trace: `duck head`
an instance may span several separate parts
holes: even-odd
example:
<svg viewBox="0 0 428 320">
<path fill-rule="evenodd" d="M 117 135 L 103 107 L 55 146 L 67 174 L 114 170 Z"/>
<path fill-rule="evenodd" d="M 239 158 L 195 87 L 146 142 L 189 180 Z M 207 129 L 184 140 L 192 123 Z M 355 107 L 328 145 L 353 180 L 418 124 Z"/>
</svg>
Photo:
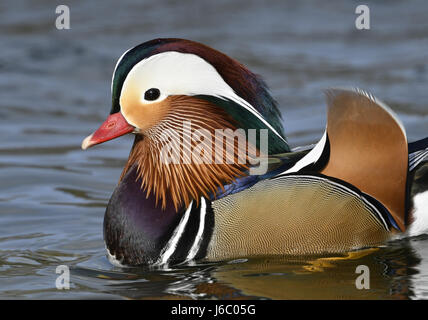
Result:
<svg viewBox="0 0 428 320">
<path fill-rule="evenodd" d="M 170 143 L 175 138 L 184 140 L 198 130 L 207 134 L 197 141 L 204 146 L 213 141 L 216 130 L 231 129 L 234 133 L 238 129 L 243 129 L 247 133 L 249 129 L 266 130 L 268 143 L 267 154 L 290 151 L 283 130 L 279 111 L 264 82 L 240 63 L 222 53 L 200 43 L 181 39 L 156 39 L 139 45 L 125 52 L 119 59 L 114 70 L 112 80 L 112 108 L 107 120 L 92 134 L 83 141 L 82 148 L 86 149 L 97 144 L 131 133 L 135 134 L 135 141 L 121 178 L 132 168 L 137 167 L 138 176 L 141 180 L 141 187 L 149 196 L 152 192 L 164 208 L 169 196 L 176 209 L 209 194 L 215 194 L 217 189 L 239 177 L 246 174 L 249 161 L 228 163 L 213 161 L 209 163 L 190 160 L 183 156 L 186 145 L 181 142 L 180 161 L 172 163 L 164 161 L 162 150 L 167 150 L 166 155 L 171 156 L 178 144 Z M 255 145 L 245 145 L 247 155 L 253 150 L 258 153 L 260 141 L 256 139 Z M 240 151 L 237 145 L 233 149 L 235 160 Z M 213 159 L 218 151 L 214 151 L 208 158 Z M 188 147 L 195 147 L 194 142 L 189 142 Z M 202 157 L 207 155 L 203 152 L 198 154 Z M 170 133 L 167 138 L 165 132 Z"/>
</svg>

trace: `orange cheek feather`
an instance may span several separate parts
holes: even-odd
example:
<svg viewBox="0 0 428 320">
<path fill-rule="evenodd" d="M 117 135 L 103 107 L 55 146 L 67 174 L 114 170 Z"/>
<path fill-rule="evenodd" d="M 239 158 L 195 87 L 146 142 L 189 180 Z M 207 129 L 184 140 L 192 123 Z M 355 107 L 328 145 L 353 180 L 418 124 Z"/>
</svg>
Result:
<svg viewBox="0 0 428 320">
<path fill-rule="evenodd" d="M 141 102 L 139 94 L 136 93 L 136 89 L 129 92 L 124 92 L 120 100 L 121 110 L 122 113 L 128 122 L 140 129 L 141 133 L 151 128 L 160 122 L 165 116 L 169 109 L 168 98 L 160 102 L 146 103 Z"/>
</svg>

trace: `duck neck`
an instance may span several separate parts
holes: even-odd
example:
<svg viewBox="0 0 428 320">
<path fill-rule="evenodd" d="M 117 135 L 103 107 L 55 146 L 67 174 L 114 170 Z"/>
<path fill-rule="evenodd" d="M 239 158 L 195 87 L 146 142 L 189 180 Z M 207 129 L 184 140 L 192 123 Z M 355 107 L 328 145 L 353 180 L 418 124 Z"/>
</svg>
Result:
<svg viewBox="0 0 428 320">
<path fill-rule="evenodd" d="M 161 127 L 142 134 L 137 134 L 127 163 L 123 171 L 121 179 L 123 179 L 131 168 L 136 168 L 136 177 L 140 182 L 140 187 L 147 197 L 153 196 L 155 200 L 155 206 L 159 206 L 164 210 L 171 201 L 177 212 L 183 206 L 188 207 L 191 201 L 196 201 L 198 205 L 200 197 L 209 198 L 223 188 L 224 185 L 229 184 L 238 178 L 246 175 L 250 158 L 255 156 L 257 149 L 247 142 L 246 138 L 241 136 L 243 132 L 232 129 L 218 129 L 214 127 L 207 128 L 192 128 L 193 123 L 183 123 L 183 128 L 176 131 L 178 134 L 163 140 L 159 137 L 168 130 Z M 194 135 L 198 129 L 203 135 Z"/>
<path fill-rule="evenodd" d="M 200 199 L 199 204 L 192 200 L 188 207 L 183 206 L 176 210 L 171 198 L 167 197 L 165 207 L 158 206 L 154 193 L 149 194 L 141 188 L 141 180 L 138 173 L 137 166 L 132 166 L 123 177 L 114 192 L 107 207 L 104 220 L 104 239 L 111 259 L 122 265 L 158 264 L 175 263 L 204 257 L 210 240 L 214 223 L 214 219 L 210 202 L 204 198 Z"/>
</svg>

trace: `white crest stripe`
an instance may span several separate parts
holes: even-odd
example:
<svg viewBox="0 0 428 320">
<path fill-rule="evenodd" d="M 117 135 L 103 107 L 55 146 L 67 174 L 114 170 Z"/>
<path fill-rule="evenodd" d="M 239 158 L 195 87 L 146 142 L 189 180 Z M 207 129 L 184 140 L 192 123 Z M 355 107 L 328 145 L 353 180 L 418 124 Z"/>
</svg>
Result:
<svg viewBox="0 0 428 320">
<path fill-rule="evenodd" d="M 229 97 L 231 100 L 237 103 L 242 106 L 249 111 L 258 118 L 271 130 L 279 137 L 285 142 L 287 141 L 272 127 L 252 105 L 245 100 L 240 97 L 231 89 L 233 93 L 233 96 Z"/>
<path fill-rule="evenodd" d="M 190 96 L 199 95 L 208 95 L 224 99 L 228 99 L 236 103 L 250 112 L 283 141 L 287 143 L 284 137 L 277 132 L 263 117 L 257 109 L 237 94 L 224 80 L 215 68 L 205 60 L 197 55 L 189 53 L 182 53 L 175 51 L 168 51 L 153 55 L 135 64 L 129 72 L 123 84 L 122 91 L 127 87 L 129 81 L 138 84 L 138 89 L 141 94 L 151 88 L 159 88 L 162 94 L 162 98 L 155 101 L 159 102 L 171 95 L 186 95 Z M 152 103 L 146 101 L 143 103 Z"/>
</svg>

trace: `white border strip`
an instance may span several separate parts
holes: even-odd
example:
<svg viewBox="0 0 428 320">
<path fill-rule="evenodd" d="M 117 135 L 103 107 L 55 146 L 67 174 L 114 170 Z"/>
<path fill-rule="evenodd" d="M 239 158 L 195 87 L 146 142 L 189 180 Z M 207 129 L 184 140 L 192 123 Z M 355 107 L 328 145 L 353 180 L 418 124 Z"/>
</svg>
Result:
<svg viewBox="0 0 428 320">
<path fill-rule="evenodd" d="M 326 129 L 321 139 L 310 152 L 295 164 L 294 166 L 287 170 L 283 172 L 278 174 L 278 175 L 296 172 L 300 171 L 302 169 L 307 166 L 315 163 L 319 160 L 323 153 L 327 139 L 327 129 Z"/>
</svg>

